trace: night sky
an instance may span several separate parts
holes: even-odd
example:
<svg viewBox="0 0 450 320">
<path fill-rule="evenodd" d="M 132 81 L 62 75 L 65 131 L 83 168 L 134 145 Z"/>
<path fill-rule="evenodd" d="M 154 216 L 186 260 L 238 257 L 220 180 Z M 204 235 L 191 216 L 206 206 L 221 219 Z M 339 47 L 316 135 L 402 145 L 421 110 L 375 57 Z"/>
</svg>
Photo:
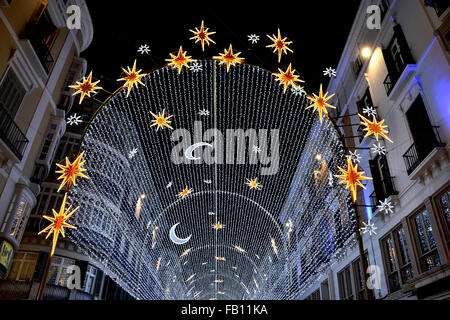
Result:
<svg viewBox="0 0 450 320">
<path fill-rule="evenodd" d="M 318 91 L 319 83 L 328 84 L 328 77 L 323 75 L 323 70 L 328 67 L 336 68 L 361 0 L 331 1 L 272 1 L 265 4 L 261 1 L 255 2 L 232 1 L 216 2 L 212 6 L 208 1 L 186 2 L 182 3 L 167 1 L 162 2 L 137 0 L 113 1 L 86 0 L 94 26 L 94 39 L 89 48 L 81 55 L 88 60 L 88 72 L 93 69 L 95 78 L 105 77 L 110 79 L 114 85 L 121 74 L 121 67 L 132 66 L 134 59 L 138 58 L 137 67 L 146 71 L 164 66 L 170 52 L 177 54 L 180 44 L 194 59 L 209 59 L 221 52 L 231 44 L 234 50 L 240 51 L 246 62 L 275 72 L 279 67 L 284 70 L 292 62 L 293 67 L 307 83 L 306 90 Z M 265 46 L 271 43 L 266 34 L 276 35 L 279 27 L 281 34 L 293 42 L 290 47 L 295 52 L 283 57 L 279 65 L 277 55 Z M 188 39 L 194 35 L 189 30 L 200 26 L 202 19 L 211 31 L 217 31 L 211 38 L 217 43 L 207 47 L 203 53 L 200 44 Z M 151 51 L 150 55 L 142 55 L 136 51 L 142 44 L 148 44 Z M 250 34 L 260 35 L 260 41 L 256 44 L 251 44 L 246 37 Z M 104 87 L 108 88 L 107 84 L 103 83 Z M 117 89 L 111 86 L 110 90 Z"/>
</svg>

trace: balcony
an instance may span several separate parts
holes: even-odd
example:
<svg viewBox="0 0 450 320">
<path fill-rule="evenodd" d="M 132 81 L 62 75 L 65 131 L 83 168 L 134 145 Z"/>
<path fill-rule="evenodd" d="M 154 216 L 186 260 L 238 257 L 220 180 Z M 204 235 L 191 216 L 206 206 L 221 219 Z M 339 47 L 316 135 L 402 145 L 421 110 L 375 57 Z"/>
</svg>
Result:
<svg viewBox="0 0 450 320">
<path fill-rule="evenodd" d="M 55 61 L 50 52 L 50 51 L 48 47 L 43 40 L 40 40 L 30 39 L 30 41 L 43 67 L 48 75 Z"/>
<path fill-rule="evenodd" d="M 5 108 L 0 103 L 0 138 L 6 145 L 13 154 L 21 161 L 23 157 L 24 152 L 29 142 L 29 141 L 16 124 Z"/>
<path fill-rule="evenodd" d="M 403 156 L 405 163 L 408 175 L 411 176 L 412 174 L 421 164 L 433 151 L 436 148 L 440 148 L 445 147 L 445 143 L 441 139 L 438 130 L 439 127 L 433 125 L 433 129 L 436 139 L 428 139 L 429 144 L 428 144 L 426 149 L 422 149 L 418 148 L 417 144 L 415 143 L 410 147 Z"/>
</svg>

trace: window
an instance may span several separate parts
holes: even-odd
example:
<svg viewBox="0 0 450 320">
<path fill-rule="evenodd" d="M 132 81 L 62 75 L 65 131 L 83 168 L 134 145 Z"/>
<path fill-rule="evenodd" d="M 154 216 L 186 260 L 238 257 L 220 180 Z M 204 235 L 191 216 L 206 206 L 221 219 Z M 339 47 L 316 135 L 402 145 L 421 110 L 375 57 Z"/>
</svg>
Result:
<svg viewBox="0 0 450 320">
<path fill-rule="evenodd" d="M 9 280 L 18 281 L 31 281 L 34 271 L 38 257 L 38 253 L 22 252 L 17 252 L 14 257 L 8 277 Z"/>
<path fill-rule="evenodd" d="M 69 266 L 75 265 L 75 260 L 73 259 L 60 257 L 58 256 L 54 256 L 50 267 L 48 277 L 47 284 L 63 286 L 66 286 L 68 277 L 72 274 L 68 273 L 67 270 Z"/>
<path fill-rule="evenodd" d="M 42 221 L 47 221 L 42 218 L 42 215 L 51 215 L 52 209 L 56 210 L 61 206 L 63 198 L 63 194 L 57 192 L 58 186 L 55 185 L 54 187 L 44 187 L 38 197 L 37 204 L 32 212 L 28 223 L 25 231 L 32 232 L 39 232 L 42 228 L 43 225 L 41 225 Z"/>
<path fill-rule="evenodd" d="M 360 300 L 365 300 L 365 289 L 363 271 L 361 264 L 360 258 L 358 257 L 353 263 L 353 267 L 355 283 L 356 288 L 357 292 L 357 299 Z M 366 252 L 365 256 L 366 262 L 368 266 L 368 259 L 367 254 Z"/>
<path fill-rule="evenodd" d="M 390 196 L 398 193 L 394 188 L 392 177 L 391 177 L 387 159 L 385 155 L 379 155 L 374 159 L 369 161 L 370 168 L 374 186 L 375 200 L 373 204 L 378 204 L 379 201 L 383 201 Z"/>
<path fill-rule="evenodd" d="M 438 197 L 437 205 L 438 209 L 438 219 L 443 227 L 447 245 L 450 249 L 450 189 L 447 189 L 446 191 L 439 196 Z"/>
<path fill-rule="evenodd" d="M 406 240 L 406 235 L 403 226 L 400 226 L 391 232 L 383 239 L 381 241 L 383 255 L 386 267 L 386 272 L 390 293 L 400 290 L 402 284 L 414 277 L 409 250 Z"/>
<path fill-rule="evenodd" d="M 89 264 L 86 273 L 85 279 L 83 287 L 85 292 L 89 294 L 93 294 L 96 276 L 97 274 L 97 268 L 94 267 L 90 265 Z"/>
<path fill-rule="evenodd" d="M 21 191 L 17 191 L 13 198 L 8 209 L 7 213 L 2 226 L 1 232 L 8 232 L 10 236 L 15 238 L 19 242 L 25 226 L 24 225 L 25 220 L 28 218 L 28 214 L 30 210 L 30 205 L 28 201 Z"/>
<path fill-rule="evenodd" d="M 352 300 L 354 299 L 352 286 L 351 277 L 350 266 L 345 267 L 342 271 L 338 273 L 338 280 L 340 299 L 343 300 Z"/>
<path fill-rule="evenodd" d="M 403 156 L 407 169 L 408 174 L 411 174 L 419 165 L 436 147 L 445 145 L 437 137 L 437 127 L 432 126 L 421 95 L 420 94 L 405 114 L 406 115 L 410 131 L 413 137 L 414 143 L 406 152 Z"/>
<path fill-rule="evenodd" d="M 420 267 L 419 265 L 420 272 L 425 272 L 430 270 L 436 267 L 441 265 L 440 259 L 437 250 L 432 228 L 429 217 L 428 211 L 424 208 L 410 218 L 413 227 L 414 239 L 416 241 L 419 252 L 418 252 Z"/>
<path fill-rule="evenodd" d="M 362 115 L 364 115 L 364 109 L 369 108 L 375 108 L 371 97 L 370 90 L 368 87 L 362 99 L 357 102 L 358 113 Z M 360 125 L 357 131 L 359 136 L 360 136 L 359 140 L 361 143 L 364 139 L 365 134 L 363 130 L 363 125 Z M 369 116 L 368 119 L 372 120 Z"/>
<path fill-rule="evenodd" d="M 3 79 L 0 86 L 0 109 L 4 109 L 12 119 L 14 119 L 26 93 L 26 92 L 22 85 L 19 81 L 17 77 L 11 69 L 9 69 Z"/>
</svg>

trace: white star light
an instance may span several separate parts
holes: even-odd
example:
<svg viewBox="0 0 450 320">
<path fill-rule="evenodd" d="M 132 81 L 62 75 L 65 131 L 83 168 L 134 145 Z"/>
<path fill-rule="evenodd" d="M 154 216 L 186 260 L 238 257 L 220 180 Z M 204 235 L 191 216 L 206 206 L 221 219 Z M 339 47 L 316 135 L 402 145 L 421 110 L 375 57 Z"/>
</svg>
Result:
<svg viewBox="0 0 450 320">
<path fill-rule="evenodd" d="M 323 70 L 325 76 L 329 76 L 330 78 L 335 77 L 336 77 L 337 74 L 335 69 L 334 69 L 330 67 L 331 68 L 327 68 L 324 72 Z"/>
<path fill-rule="evenodd" d="M 82 123 L 81 116 L 77 116 L 77 114 L 75 113 L 67 119 L 67 124 L 72 125 L 78 125 Z"/>
<path fill-rule="evenodd" d="M 350 150 L 350 155 L 346 156 L 348 157 L 355 163 L 360 163 L 361 156 L 357 152 L 356 150 L 353 154 Z"/>
<path fill-rule="evenodd" d="M 386 212 L 384 213 L 388 214 L 393 213 L 393 210 L 391 210 L 395 207 L 391 205 L 391 202 L 388 202 L 388 199 L 383 200 L 385 201 L 379 201 L 380 203 L 381 204 L 376 207 Z"/>
<path fill-rule="evenodd" d="M 145 45 L 141 45 L 138 50 L 138 53 L 144 54 L 148 54 L 150 53 L 150 49 L 148 45 L 146 43 Z"/>
<path fill-rule="evenodd" d="M 329 175 L 328 180 L 329 185 L 332 187 L 334 183 L 334 179 L 332 174 L 330 171 Z"/>
<path fill-rule="evenodd" d="M 208 116 L 210 115 L 210 111 L 205 109 L 203 109 L 199 111 L 198 114 L 198 115 L 203 116 Z"/>
<path fill-rule="evenodd" d="M 385 155 L 386 153 L 386 148 L 383 146 L 381 146 L 381 143 L 378 143 L 378 145 L 374 144 L 373 143 L 373 147 L 371 149 L 372 152 L 375 153 L 376 153 L 381 156 L 381 155 Z"/>
<path fill-rule="evenodd" d="M 257 153 L 261 153 L 262 150 L 257 146 L 255 145 L 253 145 L 253 149 L 252 147 L 253 152 L 259 154 Z"/>
<path fill-rule="evenodd" d="M 131 150 L 128 155 L 129 159 L 135 158 L 134 157 L 137 153 L 138 152 L 137 148 L 135 148 Z"/>
<path fill-rule="evenodd" d="M 202 71 L 203 69 L 200 63 L 196 62 L 194 63 L 190 66 L 190 70 L 193 72 L 197 72 L 195 73 Z"/>
<path fill-rule="evenodd" d="M 370 117 L 376 116 L 377 115 L 376 110 L 372 107 L 365 107 L 367 108 L 363 108 L 363 113 L 368 115 Z"/>
<path fill-rule="evenodd" d="M 248 41 L 252 42 L 252 44 L 254 44 L 258 42 L 259 40 L 259 36 L 255 34 L 250 34 L 252 35 L 248 35 Z"/>
<path fill-rule="evenodd" d="M 173 183 L 171 180 L 167 185 L 166 187 L 168 190 L 171 186 L 172 188 Z"/>
<path fill-rule="evenodd" d="M 306 96 L 307 94 L 303 86 L 296 86 L 298 87 L 293 87 L 291 90 L 291 91 L 294 95 L 301 96 Z"/>
<path fill-rule="evenodd" d="M 378 228 L 372 223 L 370 219 L 367 224 L 364 222 L 362 222 L 363 224 L 365 226 L 360 229 L 364 231 L 363 232 L 364 234 L 368 232 L 370 237 L 373 234 L 377 235 L 376 234 L 375 230 Z"/>
</svg>

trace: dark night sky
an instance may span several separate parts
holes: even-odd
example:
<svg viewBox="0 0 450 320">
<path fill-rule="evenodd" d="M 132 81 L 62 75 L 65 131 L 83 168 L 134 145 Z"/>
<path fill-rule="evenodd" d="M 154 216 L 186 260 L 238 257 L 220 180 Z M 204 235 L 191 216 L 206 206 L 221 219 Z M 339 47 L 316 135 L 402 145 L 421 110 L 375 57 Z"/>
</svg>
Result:
<svg viewBox="0 0 450 320">
<path fill-rule="evenodd" d="M 88 72 L 93 68 L 95 77 L 104 76 L 116 80 L 121 74 L 121 67 L 131 66 L 135 58 L 138 58 L 138 67 L 145 71 L 163 66 L 171 51 L 175 54 L 181 44 L 192 58 L 208 59 L 216 55 L 232 44 L 234 50 L 239 50 L 248 63 L 257 65 L 274 72 L 279 66 L 284 70 L 291 61 L 293 66 L 307 83 L 310 90 L 317 91 L 320 81 L 327 85 L 328 77 L 323 77 L 323 70 L 328 67 L 336 68 L 354 19 L 360 0 L 287 1 L 257 2 L 229 1 L 215 2 L 213 7 L 209 1 L 163 2 L 135 0 L 119 1 L 86 0 L 94 25 L 94 39 L 90 47 L 81 55 L 88 60 Z M 281 33 L 294 43 L 290 46 L 295 52 L 283 57 L 280 64 L 277 63 L 277 55 L 264 46 L 271 43 L 266 34 L 277 34 L 277 28 L 281 28 Z M 216 32 L 212 37 L 216 44 L 208 47 L 202 53 L 200 44 L 188 39 L 193 35 L 189 30 L 200 26 L 202 20 L 206 21 L 205 26 Z M 138 54 L 136 49 L 143 44 L 149 44 L 151 51 L 150 56 Z M 252 32 L 260 36 L 260 41 L 253 45 L 246 38 Z"/>
</svg>

